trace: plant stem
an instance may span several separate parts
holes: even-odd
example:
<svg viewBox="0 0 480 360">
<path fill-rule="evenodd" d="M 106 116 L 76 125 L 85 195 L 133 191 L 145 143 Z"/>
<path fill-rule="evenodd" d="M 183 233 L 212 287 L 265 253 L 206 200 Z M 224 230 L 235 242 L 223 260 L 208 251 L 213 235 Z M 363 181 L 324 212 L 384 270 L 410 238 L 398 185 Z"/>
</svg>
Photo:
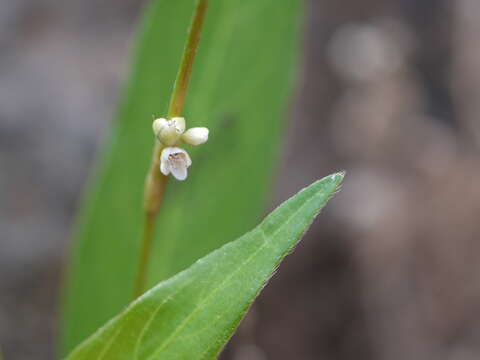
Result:
<svg viewBox="0 0 480 360">
<path fill-rule="evenodd" d="M 169 117 L 180 116 L 183 110 L 184 103 L 195 56 L 197 51 L 206 11 L 208 4 L 208 0 L 198 0 L 186 45 L 184 51 L 179 71 L 175 83 L 172 97 L 171 98 L 169 109 Z"/>
<path fill-rule="evenodd" d="M 156 218 L 159 211 L 168 177 L 162 174 L 159 169 L 160 161 L 160 156 L 164 146 L 156 141 L 153 152 L 152 162 L 146 178 L 144 193 L 144 221 L 141 242 L 141 249 L 134 289 L 133 297 L 134 299 L 141 295 L 145 290 L 146 278 L 153 238 L 155 233 Z M 208 4 L 208 0 L 198 0 L 184 50 L 179 70 L 177 75 L 168 110 L 168 118 L 181 116 L 183 109 L 194 60 L 197 50 Z"/>
</svg>

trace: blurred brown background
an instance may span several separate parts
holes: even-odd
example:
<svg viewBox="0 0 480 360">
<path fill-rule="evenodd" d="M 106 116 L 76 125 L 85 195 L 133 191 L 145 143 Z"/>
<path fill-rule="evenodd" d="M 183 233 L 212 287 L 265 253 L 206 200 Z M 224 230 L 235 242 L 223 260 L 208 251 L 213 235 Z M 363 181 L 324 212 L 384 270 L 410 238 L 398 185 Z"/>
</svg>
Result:
<svg viewBox="0 0 480 360">
<path fill-rule="evenodd" d="M 480 193 L 480 123 L 476 120 L 480 110 L 480 0 L 309 0 L 303 60 L 274 204 L 317 178 L 335 170 L 345 169 L 349 172 L 341 194 L 332 201 L 293 255 L 288 257 L 223 353 L 224 360 L 277 360 L 282 359 L 371 360 L 476 360 L 480 358 Z M 57 296 L 72 219 L 89 170 L 109 122 L 127 67 L 129 46 L 143 0 L 66 1 L 44 0 L 0 0 L 0 343 L 6 359 L 54 359 Z"/>
</svg>

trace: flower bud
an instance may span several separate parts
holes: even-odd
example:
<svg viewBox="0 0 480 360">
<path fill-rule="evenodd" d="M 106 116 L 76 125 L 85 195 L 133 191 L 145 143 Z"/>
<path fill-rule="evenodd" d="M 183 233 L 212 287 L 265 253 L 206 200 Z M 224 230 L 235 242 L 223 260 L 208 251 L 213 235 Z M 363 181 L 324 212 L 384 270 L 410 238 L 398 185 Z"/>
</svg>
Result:
<svg viewBox="0 0 480 360">
<path fill-rule="evenodd" d="M 161 131 L 167 126 L 168 126 L 168 121 L 164 118 L 158 118 L 156 119 L 155 119 L 152 125 L 153 131 L 156 136 L 158 136 Z"/>
<path fill-rule="evenodd" d="M 176 144 L 181 136 L 185 130 L 185 119 L 180 117 L 176 117 L 169 120 L 161 119 L 156 119 L 153 125 L 154 131 L 159 141 L 163 144 L 167 146 L 171 146 Z"/>
<path fill-rule="evenodd" d="M 186 131 L 182 136 L 182 140 L 186 143 L 190 145 L 199 145 L 205 143 L 208 139 L 209 132 L 208 128 L 204 127 L 194 127 L 196 128 L 191 128 Z"/>
</svg>

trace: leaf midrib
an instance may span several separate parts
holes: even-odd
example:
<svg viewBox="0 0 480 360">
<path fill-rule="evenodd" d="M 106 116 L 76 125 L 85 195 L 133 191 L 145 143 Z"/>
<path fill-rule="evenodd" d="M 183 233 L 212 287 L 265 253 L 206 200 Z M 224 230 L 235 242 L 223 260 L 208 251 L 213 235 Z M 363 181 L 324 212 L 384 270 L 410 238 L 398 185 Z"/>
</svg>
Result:
<svg viewBox="0 0 480 360">
<path fill-rule="evenodd" d="M 231 279 L 261 251 L 268 246 L 270 242 L 263 229 L 262 225 L 255 231 L 260 233 L 265 242 L 253 253 L 229 276 L 217 287 L 215 288 L 205 300 L 195 307 L 195 309 L 186 317 L 182 323 L 178 325 L 169 337 L 154 351 L 152 355 L 147 358 L 147 360 L 152 360 L 168 347 L 177 337 L 176 336 L 193 318 L 209 301 L 217 292 L 225 287 Z M 285 223 L 270 235 L 270 239 L 273 239 L 279 231 L 280 232 L 285 227 L 290 224 L 291 220 L 309 204 L 317 198 L 318 194 L 315 194 L 315 196 L 308 200 L 291 215 Z"/>
</svg>

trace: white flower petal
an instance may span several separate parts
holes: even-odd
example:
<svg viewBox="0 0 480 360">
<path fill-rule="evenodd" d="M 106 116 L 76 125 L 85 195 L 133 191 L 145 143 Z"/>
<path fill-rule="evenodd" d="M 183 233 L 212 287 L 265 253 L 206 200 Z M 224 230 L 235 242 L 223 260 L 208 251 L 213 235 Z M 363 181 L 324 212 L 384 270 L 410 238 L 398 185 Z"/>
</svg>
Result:
<svg viewBox="0 0 480 360">
<path fill-rule="evenodd" d="M 178 140 L 180 137 L 180 135 L 175 128 L 175 127 L 171 126 L 167 126 L 161 130 L 157 137 L 161 143 L 167 146 L 171 146 L 175 144 Z"/>
<path fill-rule="evenodd" d="M 176 168 L 172 168 L 171 171 L 172 175 L 178 180 L 182 181 L 186 179 L 188 174 L 187 173 L 187 167 L 180 167 Z"/>
<path fill-rule="evenodd" d="M 161 161 L 160 166 L 160 170 L 162 174 L 166 176 L 169 175 L 170 171 L 169 167 L 167 165 L 164 161 Z"/>
<path fill-rule="evenodd" d="M 186 124 L 185 119 L 182 117 L 175 117 L 170 120 L 178 133 L 182 134 L 185 132 Z"/>
<path fill-rule="evenodd" d="M 182 140 L 188 144 L 193 145 L 199 145 L 205 143 L 208 139 L 209 132 L 208 128 L 204 127 L 194 127 L 196 128 L 191 128 L 186 131 L 182 136 Z"/>
<path fill-rule="evenodd" d="M 168 126 L 168 121 L 164 118 L 158 118 L 156 119 L 155 119 L 152 125 L 153 131 L 156 136 L 167 126 Z"/>
<path fill-rule="evenodd" d="M 191 166 L 192 162 L 192 161 L 189 155 L 185 150 L 184 152 L 186 164 L 187 167 Z"/>
</svg>

